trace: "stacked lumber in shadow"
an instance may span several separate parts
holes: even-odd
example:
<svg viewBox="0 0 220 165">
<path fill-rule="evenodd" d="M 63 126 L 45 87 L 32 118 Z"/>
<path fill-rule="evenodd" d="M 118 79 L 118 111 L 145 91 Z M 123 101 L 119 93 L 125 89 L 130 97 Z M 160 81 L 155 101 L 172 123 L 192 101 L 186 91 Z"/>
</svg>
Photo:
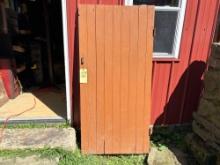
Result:
<svg viewBox="0 0 220 165">
<path fill-rule="evenodd" d="M 214 165 L 216 164 L 220 164 L 220 43 L 214 43 L 212 47 L 212 51 L 208 63 L 208 69 L 205 74 L 204 79 L 204 89 L 203 94 L 200 100 L 198 111 L 193 114 L 194 119 L 192 127 L 194 133 L 187 136 L 187 143 L 190 149 L 200 164 L 210 164 Z"/>
</svg>

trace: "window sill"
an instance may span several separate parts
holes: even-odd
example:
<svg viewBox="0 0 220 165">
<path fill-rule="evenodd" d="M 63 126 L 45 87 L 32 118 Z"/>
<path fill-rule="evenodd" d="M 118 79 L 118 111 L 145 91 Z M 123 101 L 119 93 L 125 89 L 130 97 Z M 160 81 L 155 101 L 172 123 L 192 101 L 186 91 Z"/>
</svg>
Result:
<svg viewBox="0 0 220 165">
<path fill-rule="evenodd" d="M 180 62 L 180 59 L 178 58 L 162 58 L 154 57 L 153 60 L 153 62 Z"/>
</svg>

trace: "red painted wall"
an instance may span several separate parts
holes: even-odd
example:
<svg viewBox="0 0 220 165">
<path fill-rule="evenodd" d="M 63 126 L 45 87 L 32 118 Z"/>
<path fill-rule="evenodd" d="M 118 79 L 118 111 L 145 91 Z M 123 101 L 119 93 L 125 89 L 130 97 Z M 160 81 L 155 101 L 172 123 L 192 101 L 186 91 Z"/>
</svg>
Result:
<svg viewBox="0 0 220 165">
<path fill-rule="evenodd" d="M 152 108 L 152 124 L 174 124 L 185 123 L 191 121 L 192 117 L 192 113 L 196 110 L 198 105 L 199 99 L 202 89 L 202 75 L 205 70 L 205 63 L 209 55 L 211 41 L 215 22 L 215 18 L 217 14 L 217 9 L 219 5 L 219 0 L 188 0 L 182 37 L 180 52 L 180 56 L 179 61 L 175 62 L 171 61 L 167 62 L 159 61 L 155 61 L 153 64 L 153 86 L 152 101 L 153 99 Z"/>
<path fill-rule="evenodd" d="M 153 83 L 152 88 L 152 124 L 176 124 L 190 122 L 192 118 L 192 114 L 197 108 L 199 99 L 202 89 L 202 76 L 206 67 L 206 62 L 209 55 L 212 38 L 215 25 L 215 20 L 219 6 L 219 0 L 188 0 L 182 37 L 179 60 L 173 60 L 155 59 L 153 62 L 153 75 L 152 79 Z M 72 79 L 74 104 L 73 103 L 74 120 L 75 124 L 79 123 L 79 110 L 78 103 L 79 87 L 77 83 L 78 79 L 78 49 L 77 23 L 76 10 L 78 4 L 123 4 L 122 0 L 67 0 L 68 16 L 69 47 L 70 67 L 70 74 Z"/>
</svg>

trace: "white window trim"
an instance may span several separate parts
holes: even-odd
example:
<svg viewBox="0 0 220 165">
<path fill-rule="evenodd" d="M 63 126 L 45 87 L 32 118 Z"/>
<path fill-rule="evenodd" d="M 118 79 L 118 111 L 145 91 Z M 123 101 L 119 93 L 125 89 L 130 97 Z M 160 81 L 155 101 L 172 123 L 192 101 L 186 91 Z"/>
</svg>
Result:
<svg viewBox="0 0 220 165">
<path fill-rule="evenodd" d="M 68 36 L 67 19 L 67 3 L 66 1 L 68 0 L 63 0 L 61 1 L 62 7 L 62 16 L 63 32 L 63 36 L 64 52 L 64 56 L 65 72 L 66 93 L 67 115 L 67 119 L 71 124 L 72 122 L 72 118 L 71 103 L 70 86 L 71 85 L 70 83 L 69 66 L 69 59 L 68 42 Z"/>
<path fill-rule="evenodd" d="M 181 41 L 182 34 L 184 21 L 186 8 L 187 2 L 187 0 L 180 0 L 180 2 L 179 7 L 161 6 L 157 6 L 156 5 L 155 10 L 160 11 L 176 11 L 180 10 L 179 13 L 177 21 L 177 24 L 174 39 L 173 52 L 172 54 L 156 52 L 153 53 L 153 57 L 156 58 L 173 58 L 177 59 L 179 58 L 179 54 Z M 133 0 L 125 0 L 125 5 L 130 6 L 134 5 L 133 4 Z"/>
</svg>

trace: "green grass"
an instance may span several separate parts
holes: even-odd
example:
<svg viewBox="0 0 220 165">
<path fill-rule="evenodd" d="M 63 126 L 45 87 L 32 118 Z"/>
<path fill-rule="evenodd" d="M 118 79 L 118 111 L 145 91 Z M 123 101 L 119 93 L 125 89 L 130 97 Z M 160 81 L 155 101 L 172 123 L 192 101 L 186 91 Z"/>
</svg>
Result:
<svg viewBox="0 0 220 165">
<path fill-rule="evenodd" d="M 45 157 L 50 159 L 59 158 L 59 164 L 62 165 L 141 165 L 146 164 L 146 155 L 117 155 L 113 156 L 93 155 L 85 155 L 81 154 L 80 150 L 78 149 L 74 152 L 66 151 L 58 148 L 54 149 L 44 148 L 45 149 L 33 150 L 28 150 L 0 151 L 0 157 L 24 157 L 32 155 L 38 155 L 42 157 Z M 187 128 L 174 128 L 176 129 L 165 127 L 155 128 L 153 134 L 151 137 L 152 146 L 162 149 L 165 147 L 174 146 L 182 150 L 186 149 L 185 148 L 185 144 L 184 140 L 185 136 L 191 130 Z M 70 126 L 67 122 L 62 124 L 26 124 L 12 125 L 8 125 L 8 128 L 43 128 L 52 127 L 65 128 Z"/>
<path fill-rule="evenodd" d="M 46 149 L 34 150 L 24 150 L 4 151 L 0 151 L 0 157 L 10 158 L 11 157 L 24 157 L 32 155 L 39 155 L 40 157 L 52 159 L 57 158 L 59 158 L 59 165 L 140 165 L 144 164 L 145 159 L 146 155 L 132 155 L 126 156 L 122 155 L 116 156 L 108 156 L 86 155 L 82 155 L 79 149 L 78 148 L 75 152 L 71 152 L 60 149 L 59 148 L 55 149 L 50 149 L 44 148 Z"/>
<path fill-rule="evenodd" d="M 157 147 L 160 149 L 162 149 L 164 147 L 175 147 L 183 151 L 185 151 L 187 150 L 187 146 L 185 142 L 185 138 L 188 133 L 191 132 L 191 127 L 181 126 L 177 127 L 163 127 L 155 128 L 153 135 L 151 137 L 151 141 L 153 146 Z"/>
</svg>

